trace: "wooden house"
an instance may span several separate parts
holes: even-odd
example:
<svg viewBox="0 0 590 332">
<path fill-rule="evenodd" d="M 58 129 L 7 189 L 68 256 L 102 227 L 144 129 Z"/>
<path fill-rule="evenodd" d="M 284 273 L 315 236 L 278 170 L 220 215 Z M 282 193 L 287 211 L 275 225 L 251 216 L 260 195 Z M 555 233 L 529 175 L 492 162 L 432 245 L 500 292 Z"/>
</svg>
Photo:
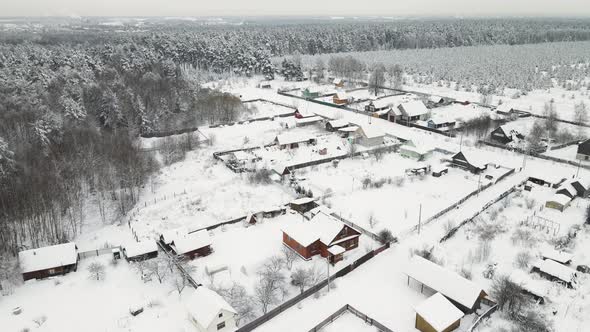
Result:
<svg viewBox="0 0 590 332">
<path fill-rule="evenodd" d="M 336 89 L 337 88 L 343 88 L 345 83 L 344 79 L 340 78 L 334 78 L 333 83 Z"/>
<path fill-rule="evenodd" d="M 401 121 L 406 122 L 413 122 L 421 120 L 426 120 L 429 111 L 428 110 L 422 101 L 414 100 L 412 101 L 406 102 L 399 105 L 398 104 L 398 108 L 401 113 Z"/>
<path fill-rule="evenodd" d="M 415 307 L 416 315 L 415 328 L 423 332 L 450 332 L 456 330 L 460 325 L 460 321 L 464 314 L 464 313 L 453 305 L 449 300 L 439 293 L 437 293 Z"/>
<path fill-rule="evenodd" d="M 535 272 L 548 279 L 562 284 L 569 288 L 575 288 L 577 284 L 577 280 L 578 276 L 577 271 L 565 265 L 559 263 L 551 259 L 546 259 L 537 261 L 533 266 L 531 272 Z"/>
<path fill-rule="evenodd" d="M 293 225 L 283 229 L 283 244 L 290 248 L 299 254 L 303 259 L 308 260 L 316 255 L 320 255 L 334 264 L 342 259 L 345 252 L 358 247 L 358 241 L 360 236 L 360 232 L 342 222 L 334 217 L 323 212 L 319 212 L 310 220 L 297 225 Z"/>
<path fill-rule="evenodd" d="M 428 128 L 429 128 L 440 130 L 444 130 L 451 129 L 456 126 L 456 121 L 452 120 L 448 120 L 443 117 L 433 117 L 426 122 Z"/>
<path fill-rule="evenodd" d="M 198 288 L 183 296 L 183 301 L 190 321 L 196 328 L 197 332 L 226 332 L 235 331 L 237 327 L 236 321 L 237 311 L 232 307 L 217 293 L 203 286 L 198 287 Z"/>
<path fill-rule="evenodd" d="M 366 147 L 372 147 L 380 145 L 384 143 L 385 134 L 378 126 L 370 124 L 365 124 L 367 125 L 362 125 L 358 126 L 357 137 L 357 143 Z"/>
<path fill-rule="evenodd" d="M 158 256 L 158 247 L 155 241 L 149 240 L 145 240 L 138 242 L 130 243 L 124 246 L 122 250 L 123 254 L 125 258 L 128 262 L 136 262 L 154 258 Z"/>
<path fill-rule="evenodd" d="M 211 242 L 208 231 L 206 230 L 201 230 L 196 232 L 187 234 L 186 236 L 174 239 L 170 246 L 176 255 L 181 255 L 191 260 L 197 257 L 207 256 L 212 253 Z"/>
<path fill-rule="evenodd" d="M 292 201 L 289 203 L 289 207 L 293 210 L 303 214 L 313 209 L 318 206 L 314 198 L 307 197 L 303 197 Z"/>
<path fill-rule="evenodd" d="M 452 304 L 465 313 L 471 313 L 480 307 L 482 301 L 487 295 L 485 291 L 474 282 L 463 277 L 456 273 L 430 261 L 416 254 L 411 260 L 406 269 L 409 284 L 411 279 L 417 281 L 421 286 L 422 293 L 425 287 L 441 294 L 453 303 Z"/>
<path fill-rule="evenodd" d="M 490 134 L 490 139 L 501 144 L 507 144 L 514 141 L 518 140 L 522 140 L 526 137 L 518 131 L 507 124 L 499 127 L 493 130 Z"/>
<path fill-rule="evenodd" d="M 487 169 L 487 164 L 474 156 L 467 153 L 463 151 L 460 151 L 452 157 L 452 164 L 457 167 L 465 169 L 475 174 L 478 174 L 486 169 Z"/>
<path fill-rule="evenodd" d="M 45 247 L 18 252 L 18 259 L 24 281 L 32 279 L 40 279 L 60 275 L 64 275 L 77 269 L 78 259 L 78 254 L 76 245 L 72 242 Z"/>
<path fill-rule="evenodd" d="M 345 92 L 339 91 L 333 97 L 333 103 L 339 105 L 344 105 L 348 103 L 349 102 L 349 98 L 347 94 Z"/>
</svg>

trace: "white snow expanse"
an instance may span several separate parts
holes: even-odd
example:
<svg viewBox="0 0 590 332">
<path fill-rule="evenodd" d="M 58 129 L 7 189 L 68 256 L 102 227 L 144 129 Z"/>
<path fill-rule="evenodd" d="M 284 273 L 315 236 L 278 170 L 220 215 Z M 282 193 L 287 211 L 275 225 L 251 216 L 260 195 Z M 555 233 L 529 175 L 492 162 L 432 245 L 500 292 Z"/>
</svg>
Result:
<svg viewBox="0 0 590 332">
<path fill-rule="evenodd" d="M 308 331 L 344 305 L 349 304 L 396 332 L 415 332 L 415 307 L 437 292 L 408 281 L 404 272 L 415 251 L 427 249 L 444 268 L 465 275 L 489 294 L 493 282 L 482 275 L 489 265 L 495 266 L 496 275 L 512 275 L 545 297 L 545 305 L 534 305 L 534 310 L 547 316 L 557 331 L 586 331 L 589 322 L 590 292 L 587 275 L 579 273 L 576 288 L 570 289 L 529 272 L 531 266 L 517 257 L 528 254 L 532 265 L 545 250 L 554 249 L 559 239 L 577 229 L 577 236 L 563 249 L 572 255 L 572 269 L 581 264 L 590 265 L 590 228 L 583 226 L 588 199 L 578 197 L 562 212 L 545 207 L 545 201 L 555 193 L 555 189 L 536 185 L 528 192 L 521 185 L 532 174 L 554 178 L 590 177 L 590 171 L 566 165 L 485 146 L 474 147 L 470 141 L 444 136 L 357 113 L 277 94 L 275 89 L 282 85 L 303 88 L 310 84 L 275 81 L 272 89 L 255 88 L 257 79 L 214 84 L 247 100 L 260 98 L 294 106 L 327 119 L 340 119 L 383 132 L 389 136 L 438 149 L 428 159 L 418 162 L 393 151 L 378 157 L 369 154 L 350 159 L 346 156 L 348 141 L 324 130 L 324 124 L 285 129 L 279 119 L 200 129 L 213 142 L 188 153 L 185 160 L 163 168 L 143 189 L 140 201 L 127 216 L 103 225 L 97 211 L 90 211 L 81 236 L 74 240 L 80 252 L 120 245 L 136 240 L 153 241 L 164 231 L 180 227 L 192 231 L 287 203 L 298 197 L 288 179 L 279 180 L 275 175 L 269 184 L 252 184 L 247 173 L 235 173 L 212 156 L 214 152 L 271 144 L 278 134 L 287 132 L 327 136 L 328 156 L 344 151 L 338 166 L 328 163 L 295 170 L 295 183 L 313 192 L 319 203 L 329 206 L 336 213 L 373 233 L 388 228 L 400 241 L 345 276 L 334 280 L 329 291 L 325 288 L 258 327 L 255 331 Z M 136 267 L 122 260 L 114 265 L 109 254 L 81 259 L 76 272 L 43 280 L 32 280 L 13 289 L 5 290 L 0 300 L 0 331 L 194 331 L 182 299 L 189 291 L 179 295 L 171 281 L 142 281 Z M 212 289 L 240 284 L 250 295 L 254 295 L 260 266 L 283 250 L 282 229 L 306 222 L 300 214 L 289 211 L 275 218 L 260 218 L 257 224 L 247 225 L 241 222 L 216 228 L 209 232 L 213 254 L 190 261 L 192 278 Z M 290 283 L 290 273 L 298 268 L 315 268 L 325 275 L 341 269 L 381 245 L 363 233 L 357 248 L 345 253 L 342 261 L 331 267 L 319 255 L 308 261 L 297 258 L 291 270 L 280 270 L 287 280 L 287 287 L 281 303 L 299 294 L 299 288 Z M 406 169 L 447 164 L 453 153 L 464 151 L 501 168 L 490 166 L 481 176 L 456 168 L 449 168 L 449 173 L 440 177 L 407 175 Z M 320 159 L 319 146 L 298 150 L 260 149 L 255 154 L 261 159 L 257 168 Z M 321 331 L 372 331 L 376 330 L 351 313 L 345 313 Z M 492 205 L 447 241 L 439 242 L 449 229 L 477 213 L 489 202 L 516 185 L 518 190 Z M 416 229 L 418 224 L 488 183 L 492 185 L 435 220 Z M 501 312 L 495 312 L 477 331 L 497 331 L 511 324 Z M 518 101 L 526 111 L 530 103 L 535 113 L 549 97 L 544 90 L 522 97 Z M 248 117 L 253 118 L 290 111 L 286 108 L 259 102 Z M 101 262 L 106 266 L 104 281 L 89 279 L 88 266 L 94 262 Z M 570 99 L 555 98 L 558 112 L 568 119 L 573 111 Z M 462 317 L 459 331 L 467 331 L 484 309 Z M 408 87 L 452 97 L 454 90 L 433 86 Z M 155 148 L 159 139 L 144 139 L 141 143 L 144 148 Z M 129 308 L 144 307 L 144 313 L 131 317 Z M 572 150 L 564 149 L 559 156 L 573 160 Z M 496 183 L 497 177 L 514 168 L 513 174 Z M 383 181 L 381 187 L 364 185 L 365 179 L 375 182 Z M 481 240 L 484 229 L 494 234 L 485 241 Z M 464 109 L 448 109 L 465 119 Z M 370 98 L 367 94 L 355 92 L 356 98 Z M 12 314 L 15 307 L 21 307 L 22 314 Z M 255 316 L 262 315 L 257 303 Z M 485 111 L 473 109 L 472 116 Z M 475 96 L 461 95 L 476 100 Z"/>
</svg>

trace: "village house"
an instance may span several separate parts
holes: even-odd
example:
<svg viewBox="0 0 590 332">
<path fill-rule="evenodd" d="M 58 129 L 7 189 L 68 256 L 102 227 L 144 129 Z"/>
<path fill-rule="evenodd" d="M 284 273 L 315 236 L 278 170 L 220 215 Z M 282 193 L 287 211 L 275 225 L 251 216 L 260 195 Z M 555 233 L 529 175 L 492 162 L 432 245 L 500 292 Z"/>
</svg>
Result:
<svg viewBox="0 0 590 332">
<path fill-rule="evenodd" d="M 426 126 L 429 128 L 435 129 L 443 131 L 449 130 L 455 127 L 456 123 L 456 121 L 452 120 L 448 120 L 443 117 L 439 116 L 436 116 L 426 121 Z"/>
<path fill-rule="evenodd" d="M 198 332 L 226 332 L 235 331 L 237 327 L 236 321 L 237 311 L 232 307 L 217 293 L 203 286 L 201 286 L 183 297 L 185 307 L 187 311 L 189 320 L 196 327 Z"/>
<path fill-rule="evenodd" d="M 399 104 L 398 108 L 401 113 L 401 121 L 406 123 L 413 122 L 420 120 L 426 120 L 429 111 L 428 110 L 422 101 L 415 100 Z"/>
<path fill-rule="evenodd" d="M 436 107 L 442 104 L 444 104 L 445 100 L 444 98 L 439 96 L 431 95 L 428 99 L 427 103 L 428 101 L 429 106 L 434 107 Z"/>
<path fill-rule="evenodd" d="M 399 147 L 399 153 L 404 157 L 420 161 L 424 160 L 431 156 L 434 150 L 434 149 L 422 144 L 416 144 L 411 141 L 406 141 L 403 145 Z"/>
<path fill-rule="evenodd" d="M 574 288 L 577 284 L 577 271 L 565 265 L 559 263 L 551 259 L 546 259 L 544 260 L 540 260 L 533 264 L 532 272 L 538 273 L 549 280 L 558 282 L 563 284 L 569 288 Z"/>
<path fill-rule="evenodd" d="M 191 260 L 197 257 L 207 256 L 212 253 L 211 242 L 209 234 L 207 230 L 204 229 L 199 231 L 192 233 L 187 234 L 186 236 L 177 238 L 173 240 L 170 246 L 176 255 L 181 255 Z"/>
<path fill-rule="evenodd" d="M 317 98 L 321 96 L 321 88 L 318 86 L 312 86 L 305 88 L 302 92 L 302 96 L 307 99 L 312 99 Z"/>
<path fill-rule="evenodd" d="M 423 332 L 450 332 L 456 330 L 460 325 L 460 321 L 464 314 L 462 311 L 455 307 L 452 303 L 439 293 L 437 293 L 415 307 L 416 315 L 415 328 Z"/>
<path fill-rule="evenodd" d="M 333 103 L 339 105 L 344 105 L 348 103 L 349 102 L 349 98 L 347 94 L 346 93 L 342 91 L 338 91 L 333 97 Z"/>
<path fill-rule="evenodd" d="M 464 151 L 460 151 L 452 157 L 452 164 L 457 167 L 465 169 L 475 174 L 478 174 L 486 169 L 487 169 L 487 164 L 483 161 L 480 160 L 474 156 L 470 154 L 465 153 Z"/>
<path fill-rule="evenodd" d="M 562 212 L 569 206 L 572 200 L 572 198 L 566 195 L 562 194 L 557 194 L 556 192 L 551 198 L 547 200 L 545 206 L 548 208 L 550 208 L 558 210 Z"/>
<path fill-rule="evenodd" d="M 283 134 L 277 135 L 274 141 L 281 149 L 291 149 L 298 148 L 300 144 L 316 144 L 316 138 L 308 134 L 296 133 L 285 133 Z"/>
<path fill-rule="evenodd" d="M 452 304 L 465 313 L 471 313 L 480 308 L 482 300 L 487 296 L 486 292 L 480 287 L 472 281 L 467 279 L 452 271 L 444 268 L 420 256 L 415 255 L 406 269 L 406 274 L 408 278 L 408 286 L 411 278 L 421 284 L 421 291 L 424 292 L 424 285 L 435 292 L 438 292 L 446 297 Z"/>
<path fill-rule="evenodd" d="M 501 144 L 507 144 L 514 141 L 518 140 L 522 140 L 526 137 L 509 125 L 505 124 L 495 129 L 490 133 L 490 137 L 492 140 Z"/>
<path fill-rule="evenodd" d="M 578 144 L 576 159 L 581 160 L 586 160 L 584 161 L 590 160 L 590 139 L 588 139 Z"/>
<path fill-rule="evenodd" d="M 343 254 L 348 251 L 358 247 L 360 232 L 350 227 L 334 217 L 323 212 L 319 212 L 311 220 L 289 227 L 283 228 L 283 244 L 290 248 L 299 254 L 303 259 L 308 260 L 317 255 L 328 259 L 330 263 L 334 264 L 343 259 Z"/>
<path fill-rule="evenodd" d="M 334 78 L 334 80 L 332 81 L 336 89 L 337 88 L 343 88 L 345 83 L 344 79 L 340 78 Z"/>
<path fill-rule="evenodd" d="M 368 125 L 362 125 L 358 126 L 357 135 L 357 143 L 363 146 L 368 147 L 374 147 L 380 145 L 384 143 L 385 133 L 381 129 L 374 125 L 366 124 Z"/>
<path fill-rule="evenodd" d="M 349 126 L 349 122 L 345 120 L 341 119 L 336 120 L 328 121 L 326 124 L 326 130 L 332 132 L 333 132 L 341 128 L 343 128 Z"/>
<path fill-rule="evenodd" d="M 134 262 L 141 261 L 157 257 L 158 255 L 158 247 L 156 242 L 151 240 L 146 240 L 127 244 L 123 247 L 122 251 L 125 258 L 128 262 Z"/>
<path fill-rule="evenodd" d="M 45 247 L 18 252 L 18 259 L 24 281 L 32 279 L 40 279 L 60 275 L 64 275 L 77 269 L 78 259 L 78 254 L 76 245 L 72 242 Z"/>
</svg>

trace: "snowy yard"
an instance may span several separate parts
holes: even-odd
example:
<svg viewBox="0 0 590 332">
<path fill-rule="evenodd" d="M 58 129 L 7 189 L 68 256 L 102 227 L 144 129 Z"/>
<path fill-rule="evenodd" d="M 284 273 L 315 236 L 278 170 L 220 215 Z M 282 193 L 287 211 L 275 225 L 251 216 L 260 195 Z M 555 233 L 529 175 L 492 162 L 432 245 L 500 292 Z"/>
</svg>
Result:
<svg viewBox="0 0 590 332">
<path fill-rule="evenodd" d="M 245 120 L 249 119 L 269 117 L 273 117 L 286 114 L 292 114 L 295 110 L 290 108 L 278 105 L 264 101 L 257 101 L 253 102 L 244 103 L 247 109 L 247 113 L 241 114 L 241 118 L 238 120 Z"/>
<path fill-rule="evenodd" d="M 571 161 L 576 163 L 580 163 L 582 165 L 590 166 L 590 161 L 580 160 L 576 158 L 578 145 L 574 144 L 563 148 L 552 150 L 548 150 L 542 154 L 549 156 L 558 158 Z"/>
</svg>

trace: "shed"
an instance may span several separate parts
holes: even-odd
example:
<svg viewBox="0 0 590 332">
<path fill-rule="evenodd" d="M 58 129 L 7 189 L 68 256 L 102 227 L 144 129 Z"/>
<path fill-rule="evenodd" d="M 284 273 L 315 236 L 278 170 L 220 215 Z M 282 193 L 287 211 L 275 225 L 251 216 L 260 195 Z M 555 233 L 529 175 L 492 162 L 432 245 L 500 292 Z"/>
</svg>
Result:
<svg viewBox="0 0 590 332">
<path fill-rule="evenodd" d="M 558 194 L 556 193 L 548 200 L 546 202 L 545 207 L 550 208 L 558 210 L 562 212 L 569 206 L 572 200 L 572 198 L 571 198 L 566 195 L 562 194 Z"/>
<path fill-rule="evenodd" d="M 569 267 L 559 263 L 550 259 L 545 260 L 540 260 L 533 264 L 532 272 L 537 272 L 542 276 L 552 281 L 556 281 L 564 284 L 569 288 L 574 288 L 577 283 L 577 271 Z"/>
<path fill-rule="evenodd" d="M 433 95 L 432 95 L 428 98 L 428 102 L 432 104 L 441 104 L 445 102 L 444 98 L 439 96 Z"/>
<path fill-rule="evenodd" d="M 203 286 L 201 286 L 196 289 L 185 296 L 183 300 L 186 309 L 190 320 L 195 326 L 199 332 L 224 332 L 235 331 L 237 328 L 236 321 L 237 311 L 232 307 L 217 293 Z"/>
<path fill-rule="evenodd" d="M 171 247 L 177 255 L 182 255 L 191 260 L 197 257 L 205 256 L 209 255 L 212 251 L 211 246 L 211 240 L 209 234 L 207 230 L 203 229 L 203 230 L 198 231 L 176 239 L 171 243 Z"/>
<path fill-rule="evenodd" d="M 73 242 L 22 251 L 18 253 L 18 259 L 24 281 L 32 279 L 40 279 L 58 275 L 63 275 L 76 270 L 78 261 L 78 254 L 76 245 Z"/>
<path fill-rule="evenodd" d="M 471 313 L 480 307 L 481 300 L 487 295 L 483 289 L 472 281 L 467 279 L 452 271 L 446 269 L 420 256 L 415 255 L 406 269 L 406 274 L 408 277 L 408 285 L 411 278 L 433 290 L 442 294 L 454 304 L 457 308 L 466 313 Z"/>
<path fill-rule="evenodd" d="M 319 205 L 316 203 L 314 198 L 307 197 L 303 197 L 294 200 L 289 203 L 289 207 L 293 210 L 303 214 L 313 209 Z"/>
<path fill-rule="evenodd" d="M 132 243 L 130 243 L 124 246 L 122 251 L 127 261 L 134 262 L 141 261 L 157 257 L 158 255 L 158 248 L 156 242 L 151 240 L 146 240 Z"/>
<path fill-rule="evenodd" d="M 411 141 L 407 141 L 404 145 L 400 146 L 399 152 L 402 156 L 420 161 L 424 160 L 431 156 L 434 149 L 427 147 L 423 145 L 415 144 Z"/>
<path fill-rule="evenodd" d="M 455 307 L 452 303 L 439 293 L 437 293 L 415 307 L 416 317 L 415 328 L 423 332 L 449 332 L 457 329 L 460 325 L 460 321 L 464 314 L 462 311 Z"/>
<path fill-rule="evenodd" d="M 590 160 L 590 139 L 588 139 L 578 144 L 576 159 L 580 160 L 584 160 L 586 161 Z"/>
<path fill-rule="evenodd" d="M 321 93 L 321 88 L 318 86 L 312 86 L 305 88 L 302 92 L 302 96 L 305 98 L 311 99 L 320 97 Z"/>
</svg>

